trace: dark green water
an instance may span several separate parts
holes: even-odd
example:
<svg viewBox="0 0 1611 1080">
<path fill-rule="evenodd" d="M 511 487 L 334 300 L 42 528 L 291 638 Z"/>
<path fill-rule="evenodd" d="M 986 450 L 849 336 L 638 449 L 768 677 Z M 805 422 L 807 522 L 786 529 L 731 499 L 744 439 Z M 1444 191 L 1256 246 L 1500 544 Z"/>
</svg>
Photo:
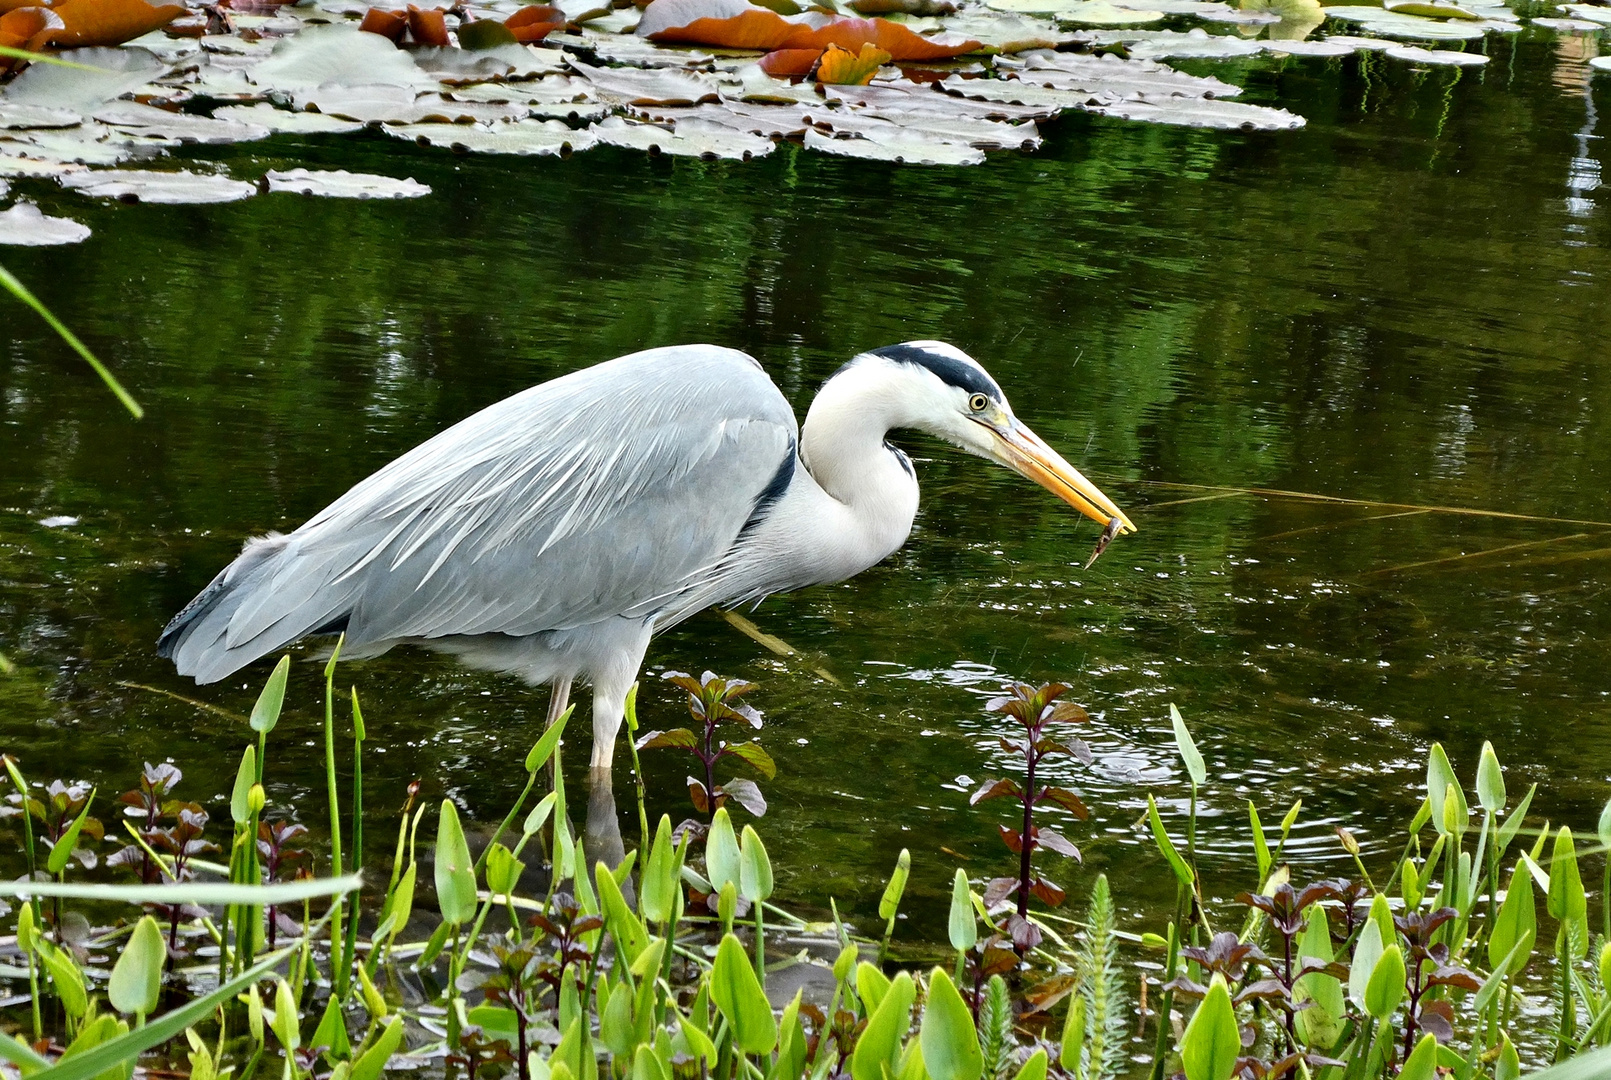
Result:
<svg viewBox="0 0 1611 1080">
<path fill-rule="evenodd" d="M 1065 679 L 1092 712 L 1096 768 L 1061 770 L 1096 809 L 1091 824 L 1067 823 L 1090 868 L 1053 864 L 1050 874 L 1082 896 L 1091 869 L 1108 869 L 1129 913 L 1173 899 L 1167 871 L 1135 823 L 1149 791 L 1175 816 L 1188 794 L 1168 730 L 1167 703 L 1180 705 L 1211 764 L 1200 843 L 1218 897 L 1248 886 L 1245 799 L 1272 820 L 1300 796 L 1308 809 L 1290 850 L 1313 873 L 1347 872 L 1331 826 L 1345 823 L 1384 867 L 1421 795 L 1426 747 L 1440 739 L 1468 779 L 1484 737 L 1496 744 L 1515 792 L 1538 780 L 1540 815 L 1591 830 L 1611 776 L 1611 621 L 1603 601 L 1611 540 L 1611 291 L 1595 115 L 1611 106 L 1610 79 L 1591 86 L 1581 44 L 1536 33 L 1494 45 L 1488 70 L 1421 73 L 1383 59 L 1203 66 L 1309 118 L 1306 131 L 1276 136 L 1169 129 L 1076 117 L 1048 127 L 1047 149 L 968 170 L 879 167 L 793 152 L 741 166 L 594 152 L 565 161 L 453 158 L 380 141 L 264 144 L 237 152 L 241 176 L 284 161 L 411 175 L 436 191 L 418 202 L 375 204 L 268 197 L 213 209 L 107 205 L 20 185 L 96 230 L 84 246 L 3 256 L 134 388 L 150 416 L 134 423 L 48 332 L 17 306 L 0 307 L 0 647 L 19 669 L 0 683 L 0 740 L 32 773 L 131 787 L 140 761 L 171 757 L 189 770 L 182 790 L 221 811 L 244 728 L 129 683 L 146 684 L 246 712 L 268 665 L 197 691 L 151 653 L 159 627 L 255 532 L 291 528 L 394 455 L 489 402 L 563 372 L 648 345 L 711 340 L 757 354 L 802 413 L 817 383 L 856 350 L 914 338 L 949 339 L 990 366 L 1025 419 L 1099 481 L 1141 527 L 1084 572 L 1095 528 L 1019 478 L 915 440 L 925 502 L 906 550 L 850 583 L 769 601 L 754 618 L 815 658 L 784 665 L 710 615 L 660 639 L 649 664 L 753 677 L 780 769 L 765 827 L 787 903 L 840 905 L 867 920 L 899 848 L 914 852 L 912 937 L 943 935 L 943 893 L 959 857 L 976 877 L 1008 868 L 993 830 L 1004 803 L 968 809 L 965 790 L 1005 764 L 982 703 L 1005 679 Z M 343 671 L 364 693 L 372 743 L 368 796 L 381 826 L 411 778 L 495 821 L 524 778 L 518 762 L 539 731 L 546 699 L 432 655 L 404 652 Z M 302 663 L 270 751 L 271 799 L 316 825 L 321 806 L 319 667 Z M 650 760 L 651 812 L 682 815 L 685 761 L 664 750 Z M 1344 505 L 1171 486 L 1179 483 L 1286 489 L 1404 505 Z M 681 709 L 663 686 L 644 690 L 645 722 L 669 727 Z M 1414 506 L 1470 507 L 1535 516 L 1528 520 L 1412 511 Z"/>
</svg>

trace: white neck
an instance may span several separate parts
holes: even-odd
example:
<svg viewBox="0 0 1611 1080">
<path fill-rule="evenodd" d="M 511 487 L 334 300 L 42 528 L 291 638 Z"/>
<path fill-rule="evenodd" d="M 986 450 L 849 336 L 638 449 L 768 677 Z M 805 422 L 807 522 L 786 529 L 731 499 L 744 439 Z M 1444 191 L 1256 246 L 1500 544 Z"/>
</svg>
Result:
<svg viewBox="0 0 1611 1080">
<path fill-rule="evenodd" d="M 844 580 L 879 562 L 900 547 L 908 537 L 918 505 L 919 489 L 908 462 L 884 442 L 888 431 L 911 423 L 902 373 L 885 366 L 866 365 L 844 371 L 824 385 L 813 402 L 801 429 L 799 456 L 803 467 L 756 535 L 750 551 L 766 564 L 771 591 Z M 779 583 L 772 575 L 789 579 Z"/>
</svg>

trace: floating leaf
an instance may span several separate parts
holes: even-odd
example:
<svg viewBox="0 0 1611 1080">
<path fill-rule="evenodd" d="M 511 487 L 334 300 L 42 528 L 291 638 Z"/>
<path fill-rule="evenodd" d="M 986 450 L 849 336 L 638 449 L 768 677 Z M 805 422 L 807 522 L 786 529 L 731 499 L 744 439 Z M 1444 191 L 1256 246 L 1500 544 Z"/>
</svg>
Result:
<svg viewBox="0 0 1611 1080">
<path fill-rule="evenodd" d="M 1194 127 L 1252 131 L 1271 131 L 1294 130 L 1306 126 L 1305 118 L 1280 109 L 1209 99 L 1164 98 L 1157 100 L 1140 99 L 1107 105 L 1087 105 L 1084 110 L 1095 114 L 1130 120 Z"/>
<path fill-rule="evenodd" d="M 573 129 L 560 120 L 524 120 L 493 125 L 456 125 L 436 124 L 382 125 L 385 133 L 394 137 L 464 153 L 491 153 L 530 156 L 553 156 L 589 149 L 597 142 L 594 131 Z"/>
<path fill-rule="evenodd" d="M 1469 53 L 1452 50 L 1429 50 L 1413 46 L 1392 46 L 1385 51 L 1386 56 L 1415 63 L 1440 66 L 1480 66 L 1489 62 L 1489 57 L 1479 53 Z"/>
<path fill-rule="evenodd" d="M 462 49 L 481 51 L 512 44 L 519 44 L 521 39 L 504 23 L 491 19 L 477 19 L 472 21 L 461 23 L 457 30 L 458 43 Z"/>
<path fill-rule="evenodd" d="M 814 28 L 802 27 L 785 42 L 788 48 L 827 48 L 836 46 L 860 57 L 865 46 L 870 45 L 886 53 L 896 62 L 931 62 L 951 59 L 982 48 L 980 41 L 952 34 L 926 36 L 915 33 L 907 26 L 884 19 L 840 18 Z"/>
<path fill-rule="evenodd" d="M 376 34 L 395 43 L 400 42 L 408 27 L 408 14 L 404 9 L 390 10 L 371 8 L 365 14 L 359 25 L 358 29 L 363 32 Z"/>
<path fill-rule="evenodd" d="M 555 31 L 562 29 L 566 23 L 565 15 L 559 8 L 547 5 L 530 5 L 520 9 L 505 20 L 504 25 L 518 42 L 528 44 L 540 41 Z"/>
<path fill-rule="evenodd" d="M 74 52 L 75 67 L 47 64 L 33 64 L 5 87 L 6 106 L 32 105 L 86 112 L 97 106 L 114 100 L 166 74 L 171 67 L 146 49 L 129 47 L 85 49 Z"/>
<path fill-rule="evenodd" d="M 270 132 L 267 128 L 231 120 L 171 111 L 151 106 L 129 102 L 118 102 L 96 110 L 93 117 L 98 121 L 119 128 L 137 129 L 140 134 L 177 143 L 190 144 L 194 143 L 222 145 L 259 140 L 269 137 Z"/>
<path fill-rule="evenodd" d="M 825 49 L 809 48 L 782 48 L 769 51 L 759 62 L 759 67 L 769 75 L 780 78 L 795 76 L 802 77 L 811 74 L 818 61 L 824 55 Z"/>
<path fill-rule="evenodd" d="M 821 58 L 816 70 L 816 78 L 818 82 L 842 85 L 864 85 L 870 82 L 881 66 L 891 61 L 891 54 L 870 43 L 862 44 L 860 54 L 855 54 L 835 44 L 830 44 Z"/>
<path fill-rule="evenodd" d="M 892 131 L 887 137 L 869 138 L 863 136 L 848 138 L 836 138 L 808 128 L 803 138 L 806 148 L 837 155 L 872 160 L 924 165 L 975 165 L 985 163 L 985 154 L 970 146 L 937 140 L 918 133 Z"/>
<path fill-rule="evenodd" d="M 800 27 L 776 12 L 741 0 L 653 0 L 645 10 L 636 30 L 638 36 L 661 42 L 682 42 L 737 48 L 768 50 L 783 47 Z"/>
<path fill-rule="evenodd" d="M 397 49 L 378 35 L 362 33 L 350 25 L 312 26 L 276 45 L 272 55 L 251 69 L 248 78 L 261 87 L 293 92 L 332 84 L 348 86 L 388 85 L 425 89 L 437 86 L 436 80 L 420 69 L 407 52 Z"/>
<path fill-rule="evenodd" d="M 417 44 L 428 46 L 449 47 L 452 43 L 446 28 L 444 11 L 436 8 L 423 8 L 410 4 L 407 9 L 408 33 Z"/>
<path fill-rule="evenodd" d="M 0 212 L 0 245 L 41 246 L 77 243 L 87 239 L 92 233 L 88 227 L 70 219 L 46 216 L 32 203 L 20 202 L 8 209 Z"/>
<path fill-rule="evenodd" d="M 720 99 L 719 86 L 709 78 L 665 69 L 647 70 L 631 68 L 595 68 L 571 58 L 569 64 L 602 91 L 629 104 L 692 105 L 702 101 L 715 101 Z"/>
<path fill-rule="evenodd" d="M 1483 17 L 1456 4 L 1444 2 L 1440 0 L 1385 0 L 1382 6 L 1387 11 L 1406 15 L 1437 19 L 1457 19 L 1475 21 L 1481 21 Z"/>
<path fill-rule="evenodd" d="M 93 197 L 163 204 L 204 204 L 230 202 L 248 198 L 257 193 L 254 185 L 222 176 L 200 174 L 182 170 L 167 172 L 134 170 L 76 172 L 59 177 L 62 187 Z"/>
<path fill-rule="evenodd" d="M 60 0 L 50 8 L 62 25 L 45 29 L 30 39 L 26 46 L 29 51 L 38 51 L 48 46 L 57 48 L 108 47 L 120 45 L 166 25 L 188 10 L 182 5 L 153 6 L 142 0 Z"/>
</svg>

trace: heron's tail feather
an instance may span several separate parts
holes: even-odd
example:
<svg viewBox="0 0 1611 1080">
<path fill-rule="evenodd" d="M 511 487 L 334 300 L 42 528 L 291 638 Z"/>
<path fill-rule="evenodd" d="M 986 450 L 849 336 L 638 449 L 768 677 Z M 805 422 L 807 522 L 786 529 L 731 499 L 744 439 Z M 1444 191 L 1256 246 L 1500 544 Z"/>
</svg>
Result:
<svg viewBox="0 0 1611 1080">
<path fill-rule="evenodd" d="M 288 536 L 273 533 L 248 541 L 240 555 L 170 621 L 158 639 L 157 653 L 174 661 L 179 674 L 194 677 L 199 684 L 215 682 L 310 633 L 337 632 L 344 628 L 351 599 L 346 590 L 336 589 L 332 595 L 318 595 L 316 586 L 326 575 L 313 573 Z M 296 563 L 297 574 L 285 573 Z"/>
</svg>

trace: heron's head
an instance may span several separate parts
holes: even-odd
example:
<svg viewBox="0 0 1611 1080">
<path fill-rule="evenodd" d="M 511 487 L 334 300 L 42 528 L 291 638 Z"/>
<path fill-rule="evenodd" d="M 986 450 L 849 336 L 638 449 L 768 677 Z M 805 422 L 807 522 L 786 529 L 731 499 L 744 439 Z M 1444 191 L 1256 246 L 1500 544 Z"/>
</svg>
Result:
<svg viewBox="0 0 1611 1080">
<path fill-rule="evenodd" d="M 1120 533 L 1136 531 L 1134 525 L 1100 490 L 1015 416 L 1000 386 L 978 362 L 954 346 L 935 341 L 915 341 L 876 349 L 858 356 L 838 372 L 865 388 L 864 392 L 884 396 L 894 426 L 909 427 L 934 435 L 978 456 L 996 462 L 1040 484 L 1086 516 L 1106 526 L 1117 518 Z"/>
</svg>

